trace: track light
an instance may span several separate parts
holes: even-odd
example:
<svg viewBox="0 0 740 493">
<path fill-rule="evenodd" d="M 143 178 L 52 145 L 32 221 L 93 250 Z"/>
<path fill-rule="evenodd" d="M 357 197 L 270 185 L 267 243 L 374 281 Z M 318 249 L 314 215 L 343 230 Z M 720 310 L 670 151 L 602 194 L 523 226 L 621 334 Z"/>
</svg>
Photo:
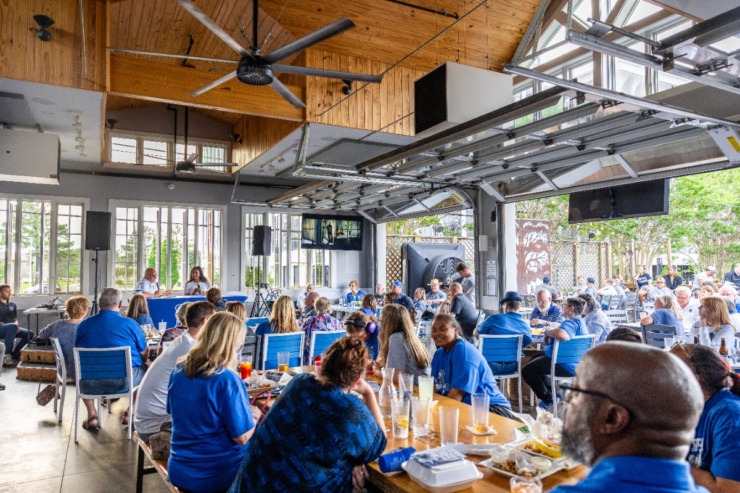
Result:
<svg viewBox="0 0 740 493">
<path fill-rule="evenodd" d="M 42 41 L 47 41 L 51 40 L 52 36 L 51 32 L 48 31 L 48 28 L 54 24 L 54 20 L 47 16 L 42 14 L 37 14 L 32 17 L 37 23 L 39 27 L 37 30 L 37 37 Z"/>
<path fill-rule="evenodd" d="M 111 118 L 110 118 L 106 120 L 107 125 L 106 126 L 112 130 L 113 130 L 116 125 L 118 122 L 118 120 Z"/>
<path fill-rule="evenodd" d="M 230 136 L 232 143 L 236 144 L 240 144 L 242 143 L 242 139 L 240 134 L 233 132 L 232 133 L 231 131 Z"/>
<path fill-rule="evenodd" d="M 346 79 L 342 79 L 342 81 L 345 85 L 342 87 L 342 91 L 344 95 L 349 95 L 352 93 L 353 85 L 353 81 L 351 80 Z"/>
</svg>

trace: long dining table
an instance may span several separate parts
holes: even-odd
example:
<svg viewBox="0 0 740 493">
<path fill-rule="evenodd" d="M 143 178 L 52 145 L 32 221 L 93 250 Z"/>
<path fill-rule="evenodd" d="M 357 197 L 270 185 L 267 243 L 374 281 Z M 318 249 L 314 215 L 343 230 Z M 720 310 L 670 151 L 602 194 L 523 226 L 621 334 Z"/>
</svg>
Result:
<svg viewBox="0 0 740 493">
<path fill-rule="evenodd" d="M 413 447 L 418 451 L 428 450 L 440 446 L 439 425 L 439 408 L 444 407 L 455 407 L 459 409 L 458 430 L 458 443 L 470 444 L 509 443 L 515 439 L 515 429 L 522 427 L 523 423 L 491 413 L 488 422 L 495 427 L 496 433 L 492 435 L 475 436 L 465 428 L 472 422 L 472 410 L 471 406 L 435 393 L 433 399 L 437 404 L 433 406 L 430 412 L 429 434 L 425 437 L 415 438 L 411 429 L 407 439 L 393 439 L 390 417 L 385 419 L 387 443 L 385 454 L 400 448 Z M 380 471 L 377 461 L 368 464 L 369 481 L 372 485 L 384 492 L 402 492 L 419 493 L 428 491 L 412 480 L 408 474 L 403 472 L 386 475 Z M 463 491 L 505 493 L 510 491 L 509 482 L 510 478 L 484 467 L 477 467 L 484 477 L 474 483 L 473 487 Z M 587 475 L 586 467 L 579 466 L 569 470 L 562 470 L 542 479 L 543 491 L 547 491 L 561 484 L 574 484 Z M 314 373 L 314 366 L 290 368 L 297 373 Z M 468 455 L 466 459 L 476 463 L 483 461 L 488 457 Z M 366 376 L 368 380 L 380 384 L 381 380 L 379 373 Z M 415 396 L 419 389 L 415 388 Z"/>
</svg>

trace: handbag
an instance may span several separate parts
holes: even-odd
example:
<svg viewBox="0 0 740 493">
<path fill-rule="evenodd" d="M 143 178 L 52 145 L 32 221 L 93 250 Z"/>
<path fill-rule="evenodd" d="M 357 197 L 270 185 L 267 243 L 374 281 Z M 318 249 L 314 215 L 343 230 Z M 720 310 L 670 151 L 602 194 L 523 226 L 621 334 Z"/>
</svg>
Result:
<svg viewBox="0 0 740 493">
<path fill-rule="evenodd" d="M 161 425 L 160 431 L 149 438 L 149 443 L 151 451 L 152 460 L 156 460 L 167 461 L 169 457 L 170 453 L 171 434 L 172 426 L 172 422 L 166 422 Z"/>
<path fill-rule="evenodd" d="M 56 392 L 56 386 L 53 384 L 49 384 L 42 389 L 41 388 L 41 383 L 39 383 L 39 390 L 36 397 L 36 401 L 38 405 L 42 406 L 46 406 L 50 401 L 54 399 Z"/>
<path fill-rule="evenodd" d="M 272 395 L 272 390 L 268 389 L 253 396 L 250 402 L 250 406 L 252 410 L 253 417 L 256 416 L 255 423 L 255 428 L 263 422 L 270 408 L 270 403 Z M 263 398 L 264 402 L 260 402 Z"/>
</svg>

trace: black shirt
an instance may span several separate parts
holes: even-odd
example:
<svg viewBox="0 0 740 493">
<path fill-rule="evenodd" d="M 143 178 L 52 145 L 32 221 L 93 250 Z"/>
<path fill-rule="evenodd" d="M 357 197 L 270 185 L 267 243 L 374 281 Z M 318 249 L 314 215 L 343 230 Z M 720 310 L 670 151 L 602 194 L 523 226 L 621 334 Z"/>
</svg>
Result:
<svg viewBox="0 0 740 493">
<path fill-rule="evenodd" d="M 451 303 L 450 310 L 451 314 L 455 314 L 456 319 L 460 325 L 466 338 L 471 338 L 477 325 L 478 317 L 478 312 L 470 300 L 462 294 L 458 294 Z"/>
<path fill-rule="evenodd" d="M 683 284 L 683 280 L 681 276 L 680 275 L 676 275 L 672 281 L 669 275 L 664 275 L 663 277 L 666 283 L 666 286 L 670 289 L 674 291 L 678 287 Z M 740 276 L 738 279 L 740 280 Z"/>
<path fill-rule="evenodd" d="M 393 301 L 394 304 L 399 304 L 405 306 L 410 312 L 413 308 L 413 302 L 410 297 L 406 295 L 403 293 L 401 293 L 398 298 L 394 298 Z"/>
<path fill-rule="evenodd" d="M 732 283 L 736 288 L 736 289 L 740 289 L 740 275 L 737 275 L 734 271 L 731 271 L 725 275 L 724 280 L 726 282 Z"/>
<path fill-rule="evenodd" d="M 17 321 L 17 308 L 16 304 L 12 302 L 4 303 L 0 302 L 0 323 L 9 323 Z"/>
</svg>

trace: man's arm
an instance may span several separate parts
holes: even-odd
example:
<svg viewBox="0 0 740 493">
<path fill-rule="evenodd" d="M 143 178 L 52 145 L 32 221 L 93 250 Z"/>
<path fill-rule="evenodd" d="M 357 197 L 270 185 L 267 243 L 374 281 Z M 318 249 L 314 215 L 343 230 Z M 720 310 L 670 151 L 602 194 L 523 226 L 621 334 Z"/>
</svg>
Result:
<svg viewBox="0 0 740 493">
<path fill-rule="evenodd" d="M 693 477 L 697 485 L 705 487 L 712 493 L 735 493 L 740 490 L 740 482 L 728 479 L 715 477 L 711 472 L 692 466 L 691 471 Z"/>
<path fill-rule="evenodd" d="M 567 331 L 561 328 L 549 328 L 542 334 L 551 339 L 566 341 L 570 340 L 570 336 Z"/>
</svg>

